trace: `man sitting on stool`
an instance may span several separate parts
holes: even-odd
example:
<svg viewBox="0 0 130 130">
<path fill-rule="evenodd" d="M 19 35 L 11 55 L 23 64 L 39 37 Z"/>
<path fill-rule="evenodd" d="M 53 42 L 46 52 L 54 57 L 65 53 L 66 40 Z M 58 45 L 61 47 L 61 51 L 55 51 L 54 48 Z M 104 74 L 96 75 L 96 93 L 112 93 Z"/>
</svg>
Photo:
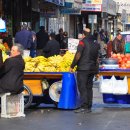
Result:
<svg viewBox="0 0 130 130">
<path fill-rule="evenodd" d="M 8 93 L 8 92 L 13 94 L 17 94 L 21 93 L 24 89 L 23 87 L 23 83 L 24 69 L 25 65 L 24 61 L 22 57 L 23 51 L 23 46 L 21 44 L 17 44 L 13 46 L 12 46 L 11 50 L 11 54 L 9 58 L 8 57 L 0 68 L 0 93 Z M 0 59 L 2 59 L 2 56 L 0 55 L 1 56 Z"/>
</svg>

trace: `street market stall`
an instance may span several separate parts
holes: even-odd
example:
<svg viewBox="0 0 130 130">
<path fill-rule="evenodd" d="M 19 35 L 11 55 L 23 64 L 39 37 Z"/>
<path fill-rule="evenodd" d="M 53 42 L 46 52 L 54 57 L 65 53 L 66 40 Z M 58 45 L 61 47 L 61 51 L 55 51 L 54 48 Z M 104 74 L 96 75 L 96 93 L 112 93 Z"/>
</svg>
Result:
<svg viewBox="0 0 130 130">
<path fill-rule="evenodd" d="M 25 72 L 24 75 L 24 83 L 27 87 L 28 86 L 32 93 L 34 99 L 37 98 L 39 99 L 35 102 L 39 101 L 38 102 L 38 103 L 42 103 L 45 95 L 46 95 L 46 87 L 42 85 L 46 85 L 42 83 L 45 78 L 49 83 L 50 84 L 48 90 L 49 88 L 49 95 L 54 102 L 57 103 L 57 107 L 63 109 L 76 109 L 78 107 L 79 103 L 79 94 L 77 88 L 75 76 L 75 73 L 63 72 Z M 33 102 L 30 102 L 30 106 L 31 104 Z M 61 87 L 57 86 L 57 85 L 61 85 L 59 86 Z M 59 83 L 60 80 L 60 84 Z M 39 97 L 41 98 L 38 98 Z"/>
<path fill-rule="evenodd" d="M 109 89 L 107 94 L 107 92 L 105 93 L 103 93 L 103 99 L 104 103 L 113 103 L 126 104 L 130 104 L 130 69 L 119 69 L 121 68 L 115 69 L 107 69 L 101 68 L 99 73 L 101 77 L 102 75 L 104 79 L 110 79 L 110 81 L 112 81 L 112 77 L 113 75 L 116 79 L 119 86 L 120 83 L 119 80 L 123 80 L 125 76 L 126 78 L 127 76 L 127 82 L 128 88 L 126 93 L 122 93 L 122 91 L 119 93 L 113 93 L 113 90 L 110 93 Z M 116 89 L 114 88 L 121 89 L 117 86 L 113 85 L 112 88 L 113 89 L 113 88 Z M 109 88 L 112 86 L 108 85 Z M 125 85 L 121 86 L 123 88 L 124 86 Z"/>
</svg>

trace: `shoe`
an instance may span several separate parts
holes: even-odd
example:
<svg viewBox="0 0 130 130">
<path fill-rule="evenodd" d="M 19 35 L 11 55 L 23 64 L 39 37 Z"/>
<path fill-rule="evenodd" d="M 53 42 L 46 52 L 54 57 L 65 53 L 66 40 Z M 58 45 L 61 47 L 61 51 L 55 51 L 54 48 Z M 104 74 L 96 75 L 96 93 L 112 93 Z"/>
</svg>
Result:
<svg viewBox="0 0 130 130">
<path fill-rule="evenodd" d="M 84 111 L 87 113 L 91 113 L 92 112 L 91 108 L 89 108 Z"/>
<path fill-rule="evenodd" d="M 80 109 L 74 110 L 75 113 L 80 113 L 85 112 L 86 109 L 82 108 L 78 108 Z"/>
</svg>

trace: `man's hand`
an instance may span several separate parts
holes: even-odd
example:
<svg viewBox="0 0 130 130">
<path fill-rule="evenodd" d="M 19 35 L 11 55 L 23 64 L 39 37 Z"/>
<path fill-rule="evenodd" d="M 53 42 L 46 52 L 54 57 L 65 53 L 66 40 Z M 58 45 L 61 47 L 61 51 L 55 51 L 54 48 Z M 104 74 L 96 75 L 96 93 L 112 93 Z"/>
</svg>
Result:
<svg viewBox="0 0 130 130">
<path fill-rule="evenodd" d="M 70 68 L 69 71 L 70 72 L 72 73 L 73 72 L 73 68 Z"/>
</svg>

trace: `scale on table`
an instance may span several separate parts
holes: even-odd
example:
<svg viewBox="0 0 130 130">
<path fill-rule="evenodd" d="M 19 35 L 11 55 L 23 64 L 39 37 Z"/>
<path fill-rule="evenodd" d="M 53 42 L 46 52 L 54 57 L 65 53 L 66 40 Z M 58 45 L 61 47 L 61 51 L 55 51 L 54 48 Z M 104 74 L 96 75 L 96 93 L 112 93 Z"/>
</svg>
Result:
<svg viewBox="0 0 130 130">
<path fill-rule="evenodd" d="M 102 59 L 102 63 L 101 68 L 106 69 L 118 69 L 119 68 L 118 59 L 114 58 L 104 58 L 106 59 Z"/>
</svg>

